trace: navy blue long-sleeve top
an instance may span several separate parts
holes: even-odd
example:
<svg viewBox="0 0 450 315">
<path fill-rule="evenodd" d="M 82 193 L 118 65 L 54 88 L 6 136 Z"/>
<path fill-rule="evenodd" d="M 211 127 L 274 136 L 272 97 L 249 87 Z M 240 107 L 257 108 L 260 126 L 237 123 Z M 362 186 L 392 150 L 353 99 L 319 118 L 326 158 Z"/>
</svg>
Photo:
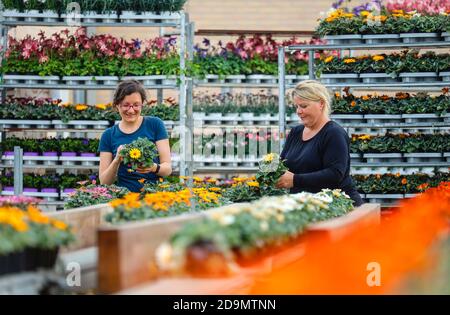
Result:
<svg viewBox="0 0 450 315">
<path fill-rule="evenodd" d="M 350 176 L 350 142 L 347 132 L 339 125 L 333 121 L 329 121 L 324 126 L 314 137 L 306 141 L 302 140 L 304 126 L 300 125 L 293 128 L 288 136 L 282 152 L 280 156 L 282 160 L 285 160 L 285 164 L 294 175 L 294 186 L 290 192 L 293 193 L 304 191 L 315 193 L 325 188 L 334 189 L 340 189 L 349 195 L 354 201 L 354 205 L 358 206 L 362 204 L 361 198 L 354 185 Z"/>
</svg>

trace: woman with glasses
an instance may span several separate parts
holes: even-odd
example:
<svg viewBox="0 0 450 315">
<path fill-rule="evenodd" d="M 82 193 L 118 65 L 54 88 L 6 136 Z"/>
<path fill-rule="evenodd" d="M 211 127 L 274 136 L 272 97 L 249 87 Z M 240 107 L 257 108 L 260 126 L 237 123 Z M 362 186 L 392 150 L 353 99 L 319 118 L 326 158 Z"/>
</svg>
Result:
<svg viewBox="0 0 450 315">
<path fill-rule="evenodd" d="M 306 191 L 314 193 L 326 188 L 333 189 L 340 189 L 352 198 L 356 207 L 362 205 L 362 200 L 354 185 L 350 176 L 350 148 L 349 137 L 346 131 L 329 117 L 331 109 L 331 97 L 325 86 L 315 80 L 307 80 L 298 84 L 292 93 L 297 113 L 303 124 L 293 128 L 287 138 L 286 143 L 280 156 L 284 161 L 289 170 L 278 180 L 277 187 L 290 189 L 291 193 Z"/>
<path fill-rule="evenodd" d="M 117 180 L 117 185 L 128 188 L 131 192 L 140 192 L 144 182 L 155 182 L 160 177 L 169 176 L 172 172 L 170 150 L 168 135 L 162 120 L 156 117 L 145 117 L 141 115 L 142 107 L 146 99 L 146 93 L 144 87 L 137 81 L 133 80 L 129 80 L 120 83 L 115 92 L 114 96 L 113 105 L 114 109 L 118 111 L 121 117 L 121 122 L 103 132 L 99 145 L 100 157 L 99 176 L 101 184 L 111 185 Z M 118 154 L 124 145 L 140 138 L 146 137 L 156 144 L 159 157 L 154 160 L 155 164 L 149 168 L 140 168 L 133 172 L 128 172 L 128 168 L 122 163 L 122 159 Z"/>
</svg>

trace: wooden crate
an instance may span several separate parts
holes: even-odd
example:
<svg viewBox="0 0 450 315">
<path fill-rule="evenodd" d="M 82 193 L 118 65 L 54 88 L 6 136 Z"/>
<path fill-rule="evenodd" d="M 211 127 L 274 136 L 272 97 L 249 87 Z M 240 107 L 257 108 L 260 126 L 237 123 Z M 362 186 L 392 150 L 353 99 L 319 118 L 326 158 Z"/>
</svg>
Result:
<svg viewBox="0 0 450 315">
<path fill-rule="evenodd" d="M 112 207 L 107 204 L 98 205 L 52 212 L 45 213 L 46 215 L 55 219 L 61 220 L 72 226 L 76 239 L 74 243 L 63 249 L 63 252 L 68 252 L 83 249 L 94 246 L 97 246 L 97 231 L 100 225 L 105 224 L 104 217 L 107 213 L 113 211 Z"/>
</svg>

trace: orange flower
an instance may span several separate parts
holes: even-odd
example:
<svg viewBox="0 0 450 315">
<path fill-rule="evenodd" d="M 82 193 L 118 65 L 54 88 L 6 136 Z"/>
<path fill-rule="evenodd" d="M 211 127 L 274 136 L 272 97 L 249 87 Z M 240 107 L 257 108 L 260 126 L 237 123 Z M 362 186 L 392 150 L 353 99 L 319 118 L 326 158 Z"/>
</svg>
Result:
<svg viewBox="0 0 450 315">
<path fill-rule="evenodd" d="M 66 230 L 68 226 L 67 225 L 67 224 L 62 221 L 56 220 L 54 220 L 51 222 L 54 227 L 60 230 Z"/>
<path fill-rule="evenodd" d="M 351 107 L 355 107 L 356 106 L 356 102 L 354 101 L 351 102 Z"/>
<path fill-rule="evenodd" d="M 385 59 L 384 56 L 378 55 L 376 55 L 372 57 L 372 60 L 375 61 L 380 61 Z"/>
<path fill-rule="evenodd" d="M 362 100 L 368 100 L 371 98 L 367 95 L 363 95 L 365 96 L 362 96 Z"/>
<path fill-rule="evenodd" d="M 141 178 L 143 179 L 139 179 L 138 182 L 142 184 L 144 184 L 145 180 L 145 178 Z"/>
<path fill-rule="evenodd" d="M 401 182 L 404 186 L 405 185 L 407 184 L 407 179 L 405 178 L 403 178 Z"/>
<path fill-rule="evenodd" d="M 83 111 L 87 109 L 88 107 L 88 106 L 83 104 L 79 104 L 77 105 L 76 105 L 75 109 L 78 111 Z"/>
</svg>

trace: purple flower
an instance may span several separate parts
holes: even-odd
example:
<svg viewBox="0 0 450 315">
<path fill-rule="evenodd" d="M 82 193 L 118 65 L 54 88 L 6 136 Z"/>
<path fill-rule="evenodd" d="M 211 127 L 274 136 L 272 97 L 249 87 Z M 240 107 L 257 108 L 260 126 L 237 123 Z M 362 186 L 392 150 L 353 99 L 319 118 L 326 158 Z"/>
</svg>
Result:
<svg viewBox="0 0 450 315">
<path fill-rule="evenodd" d="M 176 38 L 174 37 L 170 37 L 168 41 L 168 44 L 172 46 L 176 44 Z"/>
<path fill-rule="evenodd" d="M 204 38 L 202 42 L 206 47 L 209 47 L 210 45 L 210 40 L 209 40 L 206 38 Z"/>
<path fill-rule="evenodd" d="M 332 4 L 332 8 L 334 9 L 338 9 L 342 4 L 344 0 L 338 0 L 338 1 Z"/>
<path fill-rule="evenodd" d="M 133 39 L 133 43 L 135 48 L 138 49 L 142 48 L 141 47 L 141 43 L 143 42 L 137 39 Z"/>
<path fill-rule="evenodd" d="M 90 176 L 89 177 L 89 178 L 92 182 L 92 180 L 96 180 L 97 178 L 97 176 L 96 175 L 92 175 Z"/>
<path fill-rule="evenodd" d="M 84 139 L 82 142 L 83 145 L 89 145 L 89 140 L 88 139 Z"/>
</svg>

